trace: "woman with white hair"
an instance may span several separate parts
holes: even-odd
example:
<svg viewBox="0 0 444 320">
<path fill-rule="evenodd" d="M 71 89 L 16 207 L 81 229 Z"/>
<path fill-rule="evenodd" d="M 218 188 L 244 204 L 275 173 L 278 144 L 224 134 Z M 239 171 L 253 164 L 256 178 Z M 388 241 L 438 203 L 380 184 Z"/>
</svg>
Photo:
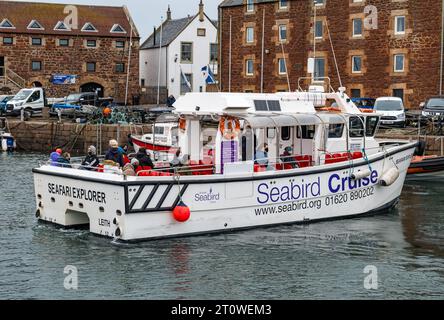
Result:
<svg viewBox="0 0 444 320">
<path fill-rule="evenodd" d="M 105 160 L 109 160 L 120 165 L 120 167 L 123 167 L 124 165 L 124 161 L 123 156 L 121 152 L 119 152 L 119 146 L 117 141 L 115 140 L 110 140 L 109 144 L 110 148 L 106 154 L 105 159 Z"/>
<path fill-rule="evenodd" d="M 96 151 L 96 147 L 91 145 L 88 149 L 88 155 L 87 155 L 82 163 L 82 168 L 92 171 L 93 170 L 100 164 L 99 158 L 97 156 Z"/>
</svg>

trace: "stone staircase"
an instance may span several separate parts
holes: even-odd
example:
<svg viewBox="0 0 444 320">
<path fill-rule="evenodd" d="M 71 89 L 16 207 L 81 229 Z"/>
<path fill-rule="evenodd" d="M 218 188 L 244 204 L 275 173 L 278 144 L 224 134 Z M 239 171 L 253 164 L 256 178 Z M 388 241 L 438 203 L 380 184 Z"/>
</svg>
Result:
<svg viewBox="0 0 444 320">
<path fill-rule="evenodd" d="M 8 68 L 5 67 L 0 74 L 2 74 L 2 76 L 0 76 L 0 94 L 15 94 L 21 89 L 26 87 L 26 80 Z"/>
</svg>

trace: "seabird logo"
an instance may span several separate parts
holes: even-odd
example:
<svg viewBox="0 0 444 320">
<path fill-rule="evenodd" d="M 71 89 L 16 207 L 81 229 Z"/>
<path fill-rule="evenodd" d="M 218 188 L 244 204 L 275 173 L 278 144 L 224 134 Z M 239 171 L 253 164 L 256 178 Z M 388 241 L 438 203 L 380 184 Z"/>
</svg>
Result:
<svg viewBox="0 0 444 320">
<path fill-rule="evenodd" d="M 213 202 L 213 203 L 220 200 L 220 193 L 213 193 L 213 191 L 211 187 L 209 191 L 210 192 L 202 192 L 195 194 L 194 198 L 196 202 Z"/>
</svg>

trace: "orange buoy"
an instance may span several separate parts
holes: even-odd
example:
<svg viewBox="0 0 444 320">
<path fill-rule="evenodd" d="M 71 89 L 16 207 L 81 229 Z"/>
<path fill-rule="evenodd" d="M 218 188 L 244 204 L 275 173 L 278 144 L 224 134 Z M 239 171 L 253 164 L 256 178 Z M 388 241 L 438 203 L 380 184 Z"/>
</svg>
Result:
<svg viewBox="0 0 444 320">
<path fill-rule="evenodd" d="M 104 116 L 109 116 L 111 114 L 112 110 L 110 108 L 106 107 L 103 111 Z"/>
<path fill-rule="evenodd" d="M 187 206 L 181 201 L 180 201 L 178 205 L 174 208 L 173 213 L 174 219 L 179 222 L 186 222 L 190 217 L 190 208 Z"/>
</svg>

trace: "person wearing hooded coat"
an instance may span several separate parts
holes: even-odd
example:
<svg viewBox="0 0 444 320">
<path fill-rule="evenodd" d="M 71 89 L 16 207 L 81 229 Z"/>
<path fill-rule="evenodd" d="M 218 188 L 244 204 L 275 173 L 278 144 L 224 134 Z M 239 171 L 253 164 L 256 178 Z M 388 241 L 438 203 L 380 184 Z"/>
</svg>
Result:
<svg viewBox="0 0 444 320">
<path fill-rule="evenodd" d="M 121 152 L 119 152 L 119 146 L 117 141 L 116 140 L 112 140 L 109 142 L 110 148 L 107 152 L 105 158 L 105 160 L 110 160 L 114 162 L 119 164 L 121 168 L 124 166 L 124 161 L 123 156 Z"/>
<path fill-rule="evenodd" d="M 58 161 L 62 154 L 62 150 L 58 148 L 58 149 L 50 154 L 50 158 L 51 166 L 58 166 Z"/>
<path fill-rule="evenodd" d="M 96 154 L 96 150 L 95 146 L 90 146 L 88 149 L 88 155 L 87 155 L 82 163 L 82 167 L 87 170 L 91 170 L 89 171 L 95 170 L 95 169 L 100 163 L 100 161 Z"/>
</svg>

